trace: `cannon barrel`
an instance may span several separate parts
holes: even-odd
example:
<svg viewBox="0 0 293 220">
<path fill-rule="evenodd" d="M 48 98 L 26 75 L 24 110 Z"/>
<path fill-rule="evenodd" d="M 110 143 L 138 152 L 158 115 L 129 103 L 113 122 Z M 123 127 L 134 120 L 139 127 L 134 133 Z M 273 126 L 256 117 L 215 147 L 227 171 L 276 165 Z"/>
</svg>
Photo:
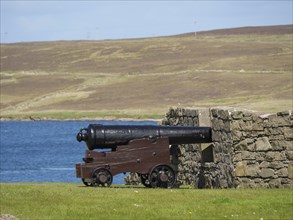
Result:
<svg viewBox="0 0 293 220">
<path fill-rule="evenodd" d="M 200 143 L 207 143 L 212 141 L 211 132 L 211 127 L 178 126 L 164 126 L 142 125 L 109 125 L 91 124 L 86 128 L 81 129 L 77 135 L 77 139 L 79 142 L 84 141 L 90 150 L 96 149 L 109 148 L 115 148 L 119 145 L 123 145 L 128 144 L 130 140 L 146 138 L 154 139 L 162 137 L 168 137 L 171 145 L 183 144 Z"/>
</svg>

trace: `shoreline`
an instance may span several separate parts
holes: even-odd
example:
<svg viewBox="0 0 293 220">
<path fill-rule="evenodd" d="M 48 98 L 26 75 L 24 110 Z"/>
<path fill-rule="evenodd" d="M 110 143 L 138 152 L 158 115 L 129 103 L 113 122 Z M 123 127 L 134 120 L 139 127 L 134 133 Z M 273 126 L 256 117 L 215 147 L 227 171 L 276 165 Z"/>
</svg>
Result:
<svg viewBox="0 0 293 220">
<path fill-rule="evenodd" d="M 6 122 L 29 121 L 61 121 L 59 122 L 66 121 L 149 121 L 160 122 L 164 119 L 143 118 L 125 118 L 107 117 L 102 117 L 92 118 L 88 117 L 80 118 L 67 118 L 63 119 L 44 117 L 24 117 L 26 118 L 18 117 L 0 117 L 0 122 Z"/>
</svg>

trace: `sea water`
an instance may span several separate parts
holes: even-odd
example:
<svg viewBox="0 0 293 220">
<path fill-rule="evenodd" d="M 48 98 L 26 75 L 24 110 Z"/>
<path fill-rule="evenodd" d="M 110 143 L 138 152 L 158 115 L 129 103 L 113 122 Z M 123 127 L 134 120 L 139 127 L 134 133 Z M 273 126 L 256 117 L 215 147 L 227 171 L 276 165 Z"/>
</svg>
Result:
<svg viewBox="0 0 293 220">
<path fill-rule="evenodd" d="M 91 123 L 99 124 L 126 125 L 132 124 L 137 125 L 157 125 L 157 122 L 151 121 L 66 121 L 22 121 L 20 122 L 11 121 L 7 122 L 0 122 L 0 182 L 78 182 L 81 180 L 75 176 L 75 164 L 82 162 L 82 158 L 85 156 L 86 146 L 84 142 L 80 143 L 76 141 L 76 135 L 81 128 L 85 128 Z M 124 183 L 124 174 L 114 175 L 113 184 L 120 184 Z"/>
</svg>

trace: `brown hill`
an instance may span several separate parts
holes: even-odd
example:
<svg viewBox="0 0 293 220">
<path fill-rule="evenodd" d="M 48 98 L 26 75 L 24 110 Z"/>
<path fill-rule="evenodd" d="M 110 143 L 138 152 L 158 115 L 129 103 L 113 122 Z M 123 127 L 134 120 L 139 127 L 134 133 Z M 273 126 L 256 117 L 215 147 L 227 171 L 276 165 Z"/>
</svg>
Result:
<svg viewBox="0 0 293 220">
<path fill-rule="evenodd" d="M 288 109 L 292 108 L 292 78 L 293 62 L 292 34 L 247 34 L 215 35 L 216 30 L 208 35 L 168 37 L 140 39 L 97 41 L 69 41 L 5 44 L 1 45 L 1 93 L 0 108 L 2 117 L 12 115 L 39 115 L 57 117 L 66 113 L 65 117 L 98 116 L 117 116 L 122 117 L 126 115 L 137 116 L 147 115 L 149 117 L 161 116 L 171 106 L 177 105 L 192 106 L 204 106 L 227 105 L 265 111 L 272 111 Z M 276 26 L 264 29 L 277 30 Z"/>
<path fill-rule="evenodd" d="M 253 26 L 245 27 L 233 28 L 214 30 L 204 31 L 200 31 L 196 33 L 197 36 L 220 35 L 275 35 L 292 34 L 293 32 L 293 25 L 278 25 L 274 26 Z M 194 32 L 190 32 L 192 33 L 188 33 L 177 35 L 175 36 L 187 37 L 194 36 Z"/>
</svg>

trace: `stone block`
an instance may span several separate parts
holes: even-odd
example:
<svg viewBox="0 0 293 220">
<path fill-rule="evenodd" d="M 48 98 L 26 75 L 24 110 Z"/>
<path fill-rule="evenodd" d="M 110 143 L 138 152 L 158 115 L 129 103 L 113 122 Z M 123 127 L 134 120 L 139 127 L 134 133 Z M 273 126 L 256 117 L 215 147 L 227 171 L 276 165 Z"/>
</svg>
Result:
<svg viewBox="0 0 293 220">
<path fill-rule="evenodd" d="M 256 153 L 255 152 L 243 151 L 242 150 L 241 155 L 242 159 L 245 160 L 255 160 L 256 158 Z"/>
<path fill-rule="evenodd" d="M 235 176 L 238 177 L 247 176 L 247 165 L 246 161 L 239 161 L 241 162 L 237 162 L 235 168 Z"/>
<path fill-rule="evenodd" d="M 264 152 L 256 152 L 255 157 L 256 161 L 271 161 L 273 158 L 271 160 L 267 160 L 266 158 L 267 156 L 265 155 L 268 155 Z"/>
<path fill-rule="evenodd" d="M 243 161 L 242 160 L 242 158 L 241 153 L 237 153 L 234 155 L 233 162 Z"/>
<path fill-rule="evenodd" d="M 255 131 L 260 131 L 264 130 L 264 126 L 261 120 L 256 120 L 258 121 L 254 121 L 252 124 L 252 130 Z"/>
<path fill-rule="evenodd" d="M 288 178 L 293 179 L 293 162 L 290 162 L 288 166 Z"/>
<path fill-rule="evenodd" d="M 284 140 L 284 136 L 282 135 L 272 135 L 268 136 L 268 137 L 270 141 L 277 140 Z"/>
<path fill-rule="evenodd" d="M 265 168 L 263 169 L 261 169 L 259 173 L 259 176 L 263 178 L 269 178 L 274 176 L 274 170 L 273 169 Z"/>
<path fill-rule="evenodd" d="M 241 130 L 246 131 L 251 131 L 252 129 L 252 121 L 239 121 L 239 125 Z"/>
<path fill-rule="evenodd" d="M 268 161 L 285 161 L 286 159 L 286 157 L 285 152 L 267 152 L 265 155 L 265 159 Z"/>
<path fill-rule="evenodd" d="M 284 149 L 290 150 L 291 146 L 293 151 L 293 142 L 286 141 L 282 140 L 275 140 L 270 142 L 272 147 L 272 150 L 275 151 L 279 151 L 286 150 Z"/>
<path fill-rule="evenodd" d="M 183 124 L 186 126 L 194 126 L 194 123 L 193 118 L 189 117 L 183 117 Z"/>
<path fill-rule="evenodd" d="M 278 111 L 277 116 L 289 116 L 291 113 L 291 111 L 281 111 L 283 112 L 279 112 Z"/>
<path fill-rule="evenodd" d="M 241 120 L 235 120 L 231 122 L 231 130 L 240 130 L 241 128 L 240 127 L 240 123 L 239 125 L 240 121 Z"/>
<path fill-rule="evenodd" d="M 210 110 L 212 117 L 217 118 L 218 116 L 218 109 L 212 109 Z"/>
<path fill-rule="evenodd" d="M 238 130 L 233 130 L 232 128 L 232 136 L 234 141 L 238 141 L 243 139 L 243 133 L 242 132 Z"/>
<path fill-rule="evenodd" d="M 175 114 L 178 116 L 183 116 L 183 113 L 182 108 L 176 108 L 175 110 Z"/>
<path fill-rule="evenodd" d="M 256 145 L 255 143 L 251 143 L 253 144 L 248 144 L 247 148 L 249 152 L 250 151 L 255 151 Z"/>
<path fill-rule="evenodd" d="M 258 138 L 255 144 L 256 144 L 255 147 L 256 147 L 256 151 L 267 151 L 272 150 L 272 147 L 267 137 L 261 137 L 259 138 Z"/>
<path fill-rule="evenodd" d="M 214 131 L 213 129 L 212 134 L 212 141 L 217 142 L 221 142 L 222 141 L 222 137 L 220 136 L 222 136 L 220 131 Z"/>
<path fill-rule="evenodd" d="M 263 161 L 262 163 L 261 161 L 260 168 L 268 168 L 269 166 L 269 162 L 265 161 Z"/>
<path fill-rule="evenodd" d="M 268 167 L 271 168 L 275 169 L 279 169 L 284 167 L 284 163 L 281 161 L 271 161 L 273 162 L 269 163 Z"/>
<path fill-rule="evenodd" d="M 292 122 L 291 122 L 289 117 L 287 116 L 283 116 L 271 115 L 269 116 L 268 117 L 268 126 L 270 127 L 287 126 L 292 126 Z"/>
<path fill-rule="evenodd" d="M 223 124 L 222 129 L 226 132 L 230 132 L 231 130 L 230 126 L 230 122 L 228 121 L 224 121 Z"/>
<path fill-rule="evenodd" d="M 169 118 L 177 117 L 176 116 L 176 114 L 174 108 L 170 108 L 168 112 L 166 113 L 166 117 Z"/>
<path fill-rule="evenodd" d="M 256 177 L 257 176 L 260 169 L 259 170 L 259 165 L 257 164 L 251 164 L 253 165 L 248 165 L 247 168 L 246 172 L 247 176 L 254 177 Z"/>
<path fill-rule="evenodd" d="M 281 181 L 281 179 L 273 179 L 269 181 L 269 187 L 272 188 L 280 188 L 282 184 Z"/>
<path fill-rule="evenodd" d="M 288 160 L 293 161 L 293 151 L 286 151 L 286 155 L 288 159 Z"/>
<path fill-rule="evenodd" d="M 245 138 L 244 140 L 239 142 L 239 143 L 234 146 L 234 150 L 237 151 L 247 151 L 248 143 L 247 145 L 247 141 Z"/>
<path fill-rule="evenodd" d="M 191 117 L 197 117 L 198 115 L 198 111 L 194 109 L 185 109 L 185 112 L 186 116 Z"/>
<path fill-rule="evenodd" d="M 232 119 L 241 119 L 243 116 L 243 112 L 241 111 L 235 111 L 231 112 L 231 115 Z"/>
<path fill-rule="evenodd" d="M 224 120 L 229 120 L 229 116 L 230 116 L 228 111 L 227 110 L 219 109 L 218 112 L 218 114 L 217 114 L 219 118 L 223 119 Z"/>
<path fill-rule="evenodd" d="M 218 119 L 219 118 L 213 118 L 211 121 L 212 127 L 214 130 L 219 131 L 222 129 L 223 125 L 223 121 Z"/>
<path fill-rule="evenodd" d="M 293 127 L 285 127 L 284 130 L 283 129 L 285 139 L 290 140 L 292 140 L 293 138 Z"/>
<path fill-rule="evenodd" d="M 250 116 L 243 116 L 242 120 L 245 121 L 252 121 L 252 117 Z"/>
<path fill-rule="evenodd" d="M 288 168 L 282 168 L 276 171 L 276 175 L 279 177 L 287 177 L 288 175 Z"/>
<path fill-rule="evenodd" d="M 267 128 L 265 128 L 264 131 L 266 136 L 277 135 L 282 135 L 283 133 L 283 129 L 280 127 L 269 128 L 271 127 Z"/>
<path fill-rule="evenodd" d="M 270 115 L 269 114 L 267 123 L 265 123 L 265 126 L 268 127 L 278 127 L 278 120 L 276 119 L 278 119 L 276 115 Z"/>
</svg>

